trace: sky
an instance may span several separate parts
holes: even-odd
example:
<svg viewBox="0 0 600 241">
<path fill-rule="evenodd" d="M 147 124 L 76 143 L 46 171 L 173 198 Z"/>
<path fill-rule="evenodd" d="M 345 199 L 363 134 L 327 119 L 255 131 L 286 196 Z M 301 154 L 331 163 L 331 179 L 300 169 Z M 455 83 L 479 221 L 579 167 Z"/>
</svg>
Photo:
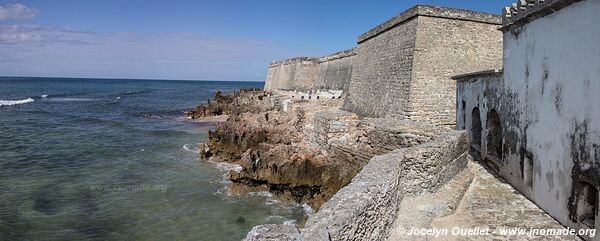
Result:
<svg viewBox="0 0 600 241">
<path fill-rule="evenodd" d="M 299 56 L 320 56 L 354 47 L 358 36 L 417 4 L 425 4 L 461 8 L 499 14 L 503 6 L 509 6 L 515 0 L 330 0 L 216 0 L 212 1 L 200 0 L 94 0 L 22 0 L 6 1 L 0 0 L 0 76 L 76 77 L 103 78 L 264 81 L 269 62 Z"/>
</svg>

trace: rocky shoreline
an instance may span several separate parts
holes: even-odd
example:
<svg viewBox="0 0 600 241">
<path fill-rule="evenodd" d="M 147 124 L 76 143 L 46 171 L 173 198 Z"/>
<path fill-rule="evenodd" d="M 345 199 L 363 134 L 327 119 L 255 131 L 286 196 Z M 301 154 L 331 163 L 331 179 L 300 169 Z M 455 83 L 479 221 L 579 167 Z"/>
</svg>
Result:
<svg viewBox="0 0 600 241">
<path fill-rule="evenodd" d="M 193 119 L 199 119 L 226 114 L 229 116 L 226 121 L 217 124 L 216 131 L 209 131 L 209 139 L 207 143 L 201 145 L 201 158 L 217 162 L 225 162 L 239 164 L 242 168 L 241 172 L 231 171 L 228 176 L 237 190 L 242 189 L 268 191 L 281 198 L 309 204 L 314 208 L 318 207 L 344 185 L 348 182 L 344 177 L 349 172 L 355 172 L 357 167 L 351 167 L 343 163 L 328 162 L 328 153 L 318 146 L 306 142 L 302 129 L 308 124 L 306 119 L 309 114 L 303 109 L 286 110 L 281 106 L 283 102 L 277 94 L 263 92 L 256 90 L 243 90 L 239 92 L 224 94 L 218 92 L 213 100 L 189 113 L 188 116 Z M 342 165 L 347 171 L 343 173 L 338 171 Z"/>
<path fill-rule="evenodd" d="M 239 165 L 238 169 L 229 171 L 228 177 L 231 181 L 230 192 L 240 194 L 258 191 L 268 191 L 277 198 L 310 205 L 316 212 L 294 224 L 267 224 L 254 227 L 244 240 L 410 240 L 415 237 L 398 235 L 398 231 L 414 227 L 445 226 L 470 215 L 489 217 L 463 224 L 485 226 L 493 214 L 467 205 L 493 204 L 492 210 L 506 210 L 506 202 L 526 203 L 532 210 L 538 210 L 523 197 L 515 194 L 489 175 L 477 170 L 482 168 L 470 160 L 468 133 L 426 123 L 390 118 L 368 118 L 341 109 L 342 101 L 340 94 L 326 91 L 308 92 L 276 90 L 244 90 L 233 93 L 217 93 L 215 99 L 187 114 L 193 120 L 220 119 L 214 131 L 210 131 L 208 142 L 200 145 L 202 159 Z M 540 211 L 535 211 L 521 221 L 514 219 L 520 216 L 510 212 L 493 224 L 499 227 L 508 227 L 515 222 L 523 225 L 533 222 L 545 227 L 561 227 L 558 223 Z M 483 192 L 501 193 L 507 201 L 495 203 L 481 197 Z M 485 186 L 481 186 L 480 180 L 487 180 Z"/>
<path fill-rule="evenodd" d="M 188 113 L 189 118 L 198 120 L 226 115 L 228 120 L 217 123 L 216 130 L 209 132 L 208 142 L 200 145 L 201 158 L 215 162 L 235 163 L 242 167 L 241 172 L 231 171 L 228 175 L 236 190 L 250 190 L 269 191 L 280 198 L 308 204 L 316 210 L 339 190 L 348 184 L 351 180 L 373 156 L 385 153 L 398 148 L 411 146 L 427 142 L 448 130 L 431 125 L 380 118 L 362 118 L 353 113 L 340 110 L 343 101 L 333 92 L 306 93 L 294 91 L 272 91 L 266 92 L 254 89 L 225 94 L 218 91 L 214 99 Z"/>
</svg>

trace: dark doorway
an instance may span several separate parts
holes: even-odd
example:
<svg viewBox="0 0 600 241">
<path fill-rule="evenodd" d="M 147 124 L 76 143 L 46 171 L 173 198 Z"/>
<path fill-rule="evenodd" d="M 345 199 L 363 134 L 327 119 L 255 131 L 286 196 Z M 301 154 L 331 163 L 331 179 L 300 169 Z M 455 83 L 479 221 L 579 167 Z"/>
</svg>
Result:
<svg viewBox="0 0 600 241">
<path fill-rule="evenodd" d="M 481 145 L 481 135 L 482 129 L 480 115 L 479 109 L 476 106 L 472 111 L 471 132 L 472 144 L 474 144 L 477 149 L 480 149 Z"/>
<path fill-rule="evenodd" d="M 462 104 L 461 110 L 462 114 L 462 124 L 461 128 L 466 130 L 467 129 L 466 124 L 466 103 L 463 99 Z M 460 127 L 459 129 L 461 129 Z"/>
<path fill-rule="evenodd" d="M 502 131 L 501 122 L 498 113 L 493 109 L 488 113 L 487 128 L 488 132 L 487 137 L 487 155 L 493 157 L 497 159 L 498 163 L 502 160 Z"/>
<path fill-rule="evenodd" d="M 583 181 L 580 183 L 581 189 L 578 199 L 577 212 L 578 216 L 578 220 L 586 225 L 591 228 L 594 228 L 595 224 L 595 218 L 598 206 L 598 191 L 596 187 L 590 183 Z"/>
<path fill-rule="evenodd" d="M 524 158 L 523 167 L 523 176 L 524 182 L 530 189 L 533 188 L 533 176 L 534 172 L 533 171 L 534 167 L 533 158 L 530 156 L 526 155 Z"/>
</svg>

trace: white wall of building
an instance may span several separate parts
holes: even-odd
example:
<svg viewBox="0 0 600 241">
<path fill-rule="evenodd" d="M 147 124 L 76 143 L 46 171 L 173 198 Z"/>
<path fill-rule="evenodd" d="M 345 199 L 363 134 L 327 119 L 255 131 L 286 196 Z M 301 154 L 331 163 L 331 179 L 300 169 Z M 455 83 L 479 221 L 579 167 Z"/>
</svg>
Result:
<svg viewBox="0 0 600 241">
<path fill-rule="evenodd" d="M 564 224 L 577 225 L 570 220 L 566 206 L 571 195 L 573 160 L 578 151 L 573 152 L 573 148 L 583 148 L 589 156 L 590 165 L 600 165 L 600 88 L 600 13 L 600 1 L 590 0 L 575 3 L 553 14 L 543 17 L 514 30 L 504 34 L 504 90 L 509 93 L 515 93 L 516 98 L 510 101 L 515 104 L 512 113 L 519 116 L 519 123 L 510 123 L 521 126 L 521 145 L 525 145 L 534 157 L 534 182 L 531 196 L 536 203 Z M 582 143 L 580 138 L 572 135 L 585 135 L 586 142 Z M 506 175 L 516 171 L 514 167 L 504 171 Z M 511 160 L 518 160 L 514 153 L 507 157 Z M 512 183 L 519 181 L 511 178 Z M 600 225 L 596 218 L 596 227 Z"/>
<path fill-rule="evenodd" d="M 515 27 L 504 33 L 504 71 L 502 79 L 479 74 L 460 78 L 457 84 L 457 128 L 471 130 L 471 112 L 474 107 L 479 107 L 482 127 L 481 159 L 485 160 L 488 153 L 486 146 L 487 115 L 492 108 L 498 111 L 502 123 L 503 143 L 503 154 L 499 173 L 510 183 L 563 224 L 575 228 L 588 228 L 576 218 L 573 205 L 582 180 L 599 187 L 600 183 L 600 13 L 600 0 L 587 0 L 574 3 L 552 14 L 539 18 L 520 27 Z M 527 158 L 533 159 L 532 185 L 528 183 Z M 596 213 L 595 227 L 600 227 L 600 219 Z"/>
</svg>

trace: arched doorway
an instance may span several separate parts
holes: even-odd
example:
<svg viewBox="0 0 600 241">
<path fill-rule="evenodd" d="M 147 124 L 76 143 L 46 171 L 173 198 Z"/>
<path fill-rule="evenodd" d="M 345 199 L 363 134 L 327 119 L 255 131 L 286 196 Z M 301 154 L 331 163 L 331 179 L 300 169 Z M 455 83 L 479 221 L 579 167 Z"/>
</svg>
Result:
<svg viewBox="0 0 600 241">
<path fill-rule="evenodd" d="M 487 136 L 487 155 L 495 158 L 499 161 L 498 162 L 502 160 L 502 131 L 501 122 L 498 113 L 493 109 L 488 113 L 487 126 L 488 131 Z"/>
<path fill-rule="evenodd" d="M 474 107 L 472 111 L 471 118 L 471 133 L 472 143 L 480 152 L 481 142 L 481 136 L 482 128 L 481 124 L 480 113 L 478 107 Z"/>
</svg>

